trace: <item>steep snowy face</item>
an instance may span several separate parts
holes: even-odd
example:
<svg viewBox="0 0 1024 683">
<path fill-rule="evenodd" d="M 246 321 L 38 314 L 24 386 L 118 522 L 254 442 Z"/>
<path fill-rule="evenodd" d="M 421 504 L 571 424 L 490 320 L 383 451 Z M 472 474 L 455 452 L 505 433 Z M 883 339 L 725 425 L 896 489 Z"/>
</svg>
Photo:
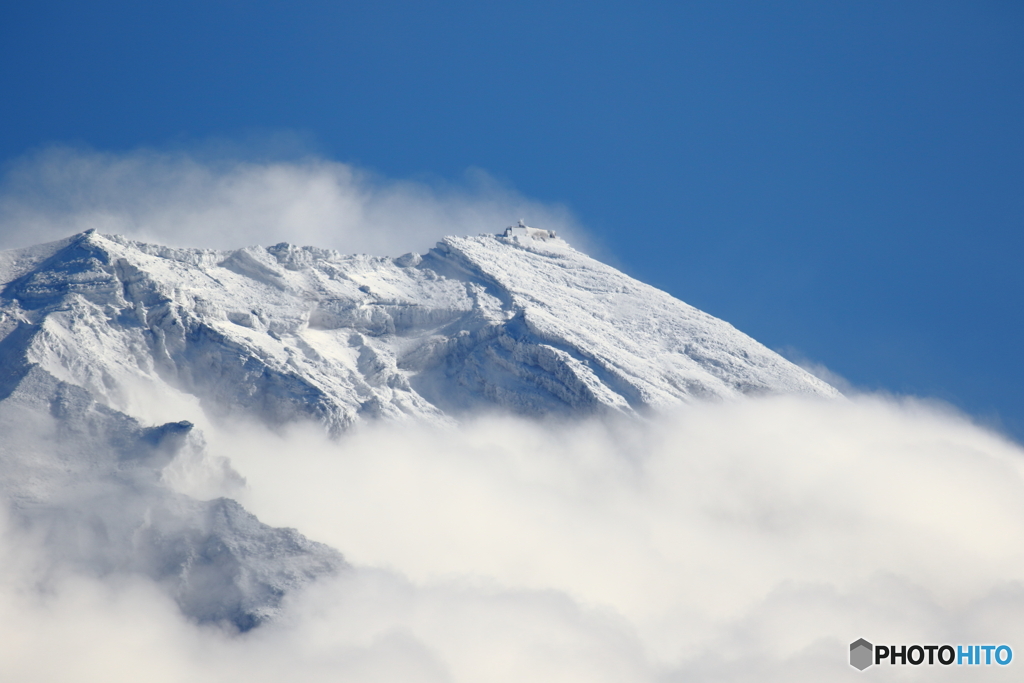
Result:
<svg viewBox="0 0 1024 683">
<path fill-rule="evenodd" d="M 499 384 L 473 372 L 478 367 L 497 366 L 522 381 L 517 393 L 538 397 L 536 407 L 546 411 L 561 402 L 574 410 L 608 408 L 629 413 L 701 399 L 735 398 L 745 394 L 797 393 L 836 397 L 839 392 L 727 324 L 585 255 L 558 240 L 536 239 L 526 236 L 480 238 L 447 238 L 426 256 L 423 264 L 446 276 L 477 283 L 500 303 L 500 313 L 490 319 L 499 328 L 495 341 L 483 340 L 468 355 L 477 361 L 468 367 L 448 365 L 464 386 L 478 385 L 486 395 L 500 397 Z"/>
<path fill-rule="evenodd" d="M 725 323 L 572 249 L 560 240 L 518 236 L 447 237 L 425 255 L 379 258 L 283 244 L 224 252 L 167 248 L 91 233 L 30 250 L 6 253 L 0 263 L 0 330 L 3 367 L 0 394 L 31 366 L 86 390 L 109 407 L 151 422 L 174 417 L 150 415 L 147 396 L 180 396 L 183 405 L 195 396 L 208 415 L 242 414 L 273 425 L 313 418 L 337 434 L 360 419 L 415 417 L 444 422 L 468 410 L 498 408 L 525 414 L 587 414 L 603 411 L 631 414 L 693 400 L 733 398 L 752 393 L 789 392 L 835 396 L 838 392 Z"/>
</svg>

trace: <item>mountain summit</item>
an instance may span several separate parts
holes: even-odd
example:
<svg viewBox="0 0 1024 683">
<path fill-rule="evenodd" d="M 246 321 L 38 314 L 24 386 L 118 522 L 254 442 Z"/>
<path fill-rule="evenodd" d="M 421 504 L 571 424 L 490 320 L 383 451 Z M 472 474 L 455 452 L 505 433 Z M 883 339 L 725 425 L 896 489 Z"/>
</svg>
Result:
<svg viewBox="0 0 1024 683">
<path fill-rule="evenodd" d="M 637 415 L 698 400 L 724 400 L 771 392 L 837 397 L 836 390 L 723 322 L 577 251 L 550 232 L 519 226 L 498 235 L 445 238 L 427 253 L 383 258 L 284 244 L 227 251 L 171 248 L 88 232 L 54 243 L 0 253 L 0 473 L 0 491 L 24 525 L 44 525 L 50 537 L 75 536 L 79 552 L 58 559 L 101 572 L 142 572 L 167 585 L 186 613 L 202 621 L 230 620 L 244 630 L 271 615 L 286 590 L 320 574 L 345 568 L 341 555 L 290 530 L 268 528 L 227 497 L 204 501 L 170 490 L 164 468 L 204 445 L 187 418 L 244 418 L 275 427 L 312 420 L 336 436 L 360 421 L 410 419 L 450 423 L 481 409 L 535 416 Z"/>
</svg>

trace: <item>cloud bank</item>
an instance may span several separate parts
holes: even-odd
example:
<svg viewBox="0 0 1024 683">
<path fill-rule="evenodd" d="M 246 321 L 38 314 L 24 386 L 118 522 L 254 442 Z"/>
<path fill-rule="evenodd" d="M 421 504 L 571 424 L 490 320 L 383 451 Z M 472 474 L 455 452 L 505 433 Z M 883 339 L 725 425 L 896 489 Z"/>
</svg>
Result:
<svg viewBox="0 0 1024 683">
<path fill-rule="evenodd" d="M 292 596 L 279 620 L 242 636 L 186 623 L 168 598 L 141 580 L 66 575 L 40 591 L 33 588 L 41 555 L 12 529 L 4 536 L 0 658 L 19 680 L 108 680 L 225 680 L 244 680 L 465 681 L 819 681 L 861 676 L 846 663 L 847 644 L 861 636 L 878 643 L 1004 643 L 1023 648 L 1024 454 L 1019 446 L 938 405 L 865 396 L 848 402 L 766 398 L 730 404 L 692 406 L 648 421 L 549 423 L 497 417 L 479 418 L 456 428 L 369 426 L 336 442 L 302 426 L 276 436 L 250 424 L 208 434 L 215 455 L 228 457 L 249 484 L 240 500 L 267 523 L 290 526 L 343 550 L 356 568 Z M 899 672 L 902 680 L 1011 680 L 1013 666 L 981 669 L 909 667 Z"/>
</svg>

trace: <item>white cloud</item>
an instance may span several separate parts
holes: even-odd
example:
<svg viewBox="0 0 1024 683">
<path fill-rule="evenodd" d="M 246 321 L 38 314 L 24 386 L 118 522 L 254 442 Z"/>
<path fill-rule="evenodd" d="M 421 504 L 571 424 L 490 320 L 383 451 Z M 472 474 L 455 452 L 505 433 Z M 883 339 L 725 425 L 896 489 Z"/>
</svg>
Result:
<svg viewBox="0 0 1024 683">
<path fill-rule="evenodd" d="M 862 636 L 905 642 L 1011 638 L 1021 633 L 1011 620 L 997 620 L 1003 631 L 979 633 L 962 615 L 985 608 L 994 593 L 1018 591 L 1024 548 L 1024 464 L 1020 447 L 945 409 L 922 402 L 863 397 L 850 401 L 816 402 L 781 398 L 692 407 L 649 423 L 546 425 L 507 419 L 484 419 L 454 431 L 368 430 L 332 447 L 300 433 L 268 451 L 235 438 L 224 446 L 252 485 L 248 505 L 272 523 L 293 525 L 346 551 L 355 562 L 392 568 L 420 584 L 455 576 L 476 577 L 511 590 L 547 591 L 625 620 L 653 667 L 687 667 L 723 647 L 724 666 L 744 651 L 772 666 L 826 642 L 844 644 Z M 818 680 L 846 666 L 841 652 L 813 671 Z M 796 680 L 780 667 L 780 680 Z"/>
<path fill-rule="evenodd" d="M 1023 653 L 1024 455 L 1020 447 L 948 410 L 924 403 L 862 396 L 848 402 L 775 398 L 690 407 L 647 422 L 549 424 L 508 418 L 482 418 L 453 429 L 385 425 L 363 429 L 335 443 L 302 427 L 276 437 L 253 426 L 208 434 L 216 456 L 228 456 L 250 484 L 243 502 L 270 524 L 293 526 L 346 552 L 358 569 L 292 596 L 280 620 L 239 637 L 184 623 L 169 599 L 141 581 L 64 578 L 41 595 L 27 589 L 34 575 L 31 543 L 6 539 L 0 614 L 0 657 L 21 680 L 135 680 L 215 680 L 498 681 L 821 681 L 861 675 L 846 664 L 847 644 L 862 636 L 880 643 L 1008 643 Z M 906 667 L 902 680 L 966 679 L 1009 680 L 1015 667 L 971 670 Z"/>
<path fill-rule="evenodd" d="M 535 226 L 558 230 L 579 246 L 587 246 L 586 238 L 566 208 L 529 200 L 479 170 L 470 170 L 461 184 L 386 180 L 349 165 L 314 157 L 291 161 L 241 161 L 180 152 L 137 151 L 120 155 L 65 148 L 52 148 L 21 159 L 10 165 L 0 184 L 0 249 L 51 241 L 89 229 L 177 246 L 231 249 L 252 244 L 270 245 L 280 242 L 335 248 L 346 253 L 366 253 L 395 256 L 408 251 L 424 252 L 444 235 L 496 232 L 522 217 Z"/>
</svg>

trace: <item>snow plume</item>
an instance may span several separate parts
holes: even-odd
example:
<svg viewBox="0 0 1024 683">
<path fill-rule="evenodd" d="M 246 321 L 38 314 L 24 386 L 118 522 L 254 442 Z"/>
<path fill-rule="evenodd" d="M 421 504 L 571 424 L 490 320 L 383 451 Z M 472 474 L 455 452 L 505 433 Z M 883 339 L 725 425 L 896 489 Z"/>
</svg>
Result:
<svg viewBox="0 0 1024 683">
<path fill-rule="evenodd" d="M 349 165 L 313 157 L 295 161 L 243 161 L 200 154 L 139 151 L 122 154 L 103 153 L 64 148 L 52 148 L 13 162 L 0 181 L 0 248 L 26 246 L 90 229 L 140 240 L 179 246 L 234 249 L 242 245 L 287 243 L 335 248 L 342 252 L 395 256 L 410 251 L 424 252 L 441 236 L 497 232 L 520 218 L 568 237 L 583 248 L 587 240 L 566 208 L 529 200 L 477 169 L 468 171 L 464 184 L 453 184 L 387 180 Z"/>
<path fill-rule="evenodd" d="M 1009 644 L 1016 655 L 1011 666 L 879 666 L 879 674 L 907 680 L 1010 680 L 1024 651 L 1024 560 L 1024 453 L 1020 447 L 940 405 L 862 395 L 850 400 L 767 398 L 692 406 L 645 421 L 551 423 L 487 416 L 447 429 L 395 424 L 361 427 L 335 443 L 305 427 L 274 435 L 254 427 L 210 430 L 211 452 L 228 458 L 249 484 L 240 502 L 270 525 L 287 525 L 343 551 L 355 567 L 290 596 L 276 620 L 242 635 L 186 623 L 170 600 L 147 582 L 65 576 L 36 591 L 39 542 L 7 529 L 0 571 L 0 661 L 11 680 L 280 681 L 783 681 L 862 680 L 847 662 L 849 643 L 862 637 L 879 644 Z"/>
</svg>

